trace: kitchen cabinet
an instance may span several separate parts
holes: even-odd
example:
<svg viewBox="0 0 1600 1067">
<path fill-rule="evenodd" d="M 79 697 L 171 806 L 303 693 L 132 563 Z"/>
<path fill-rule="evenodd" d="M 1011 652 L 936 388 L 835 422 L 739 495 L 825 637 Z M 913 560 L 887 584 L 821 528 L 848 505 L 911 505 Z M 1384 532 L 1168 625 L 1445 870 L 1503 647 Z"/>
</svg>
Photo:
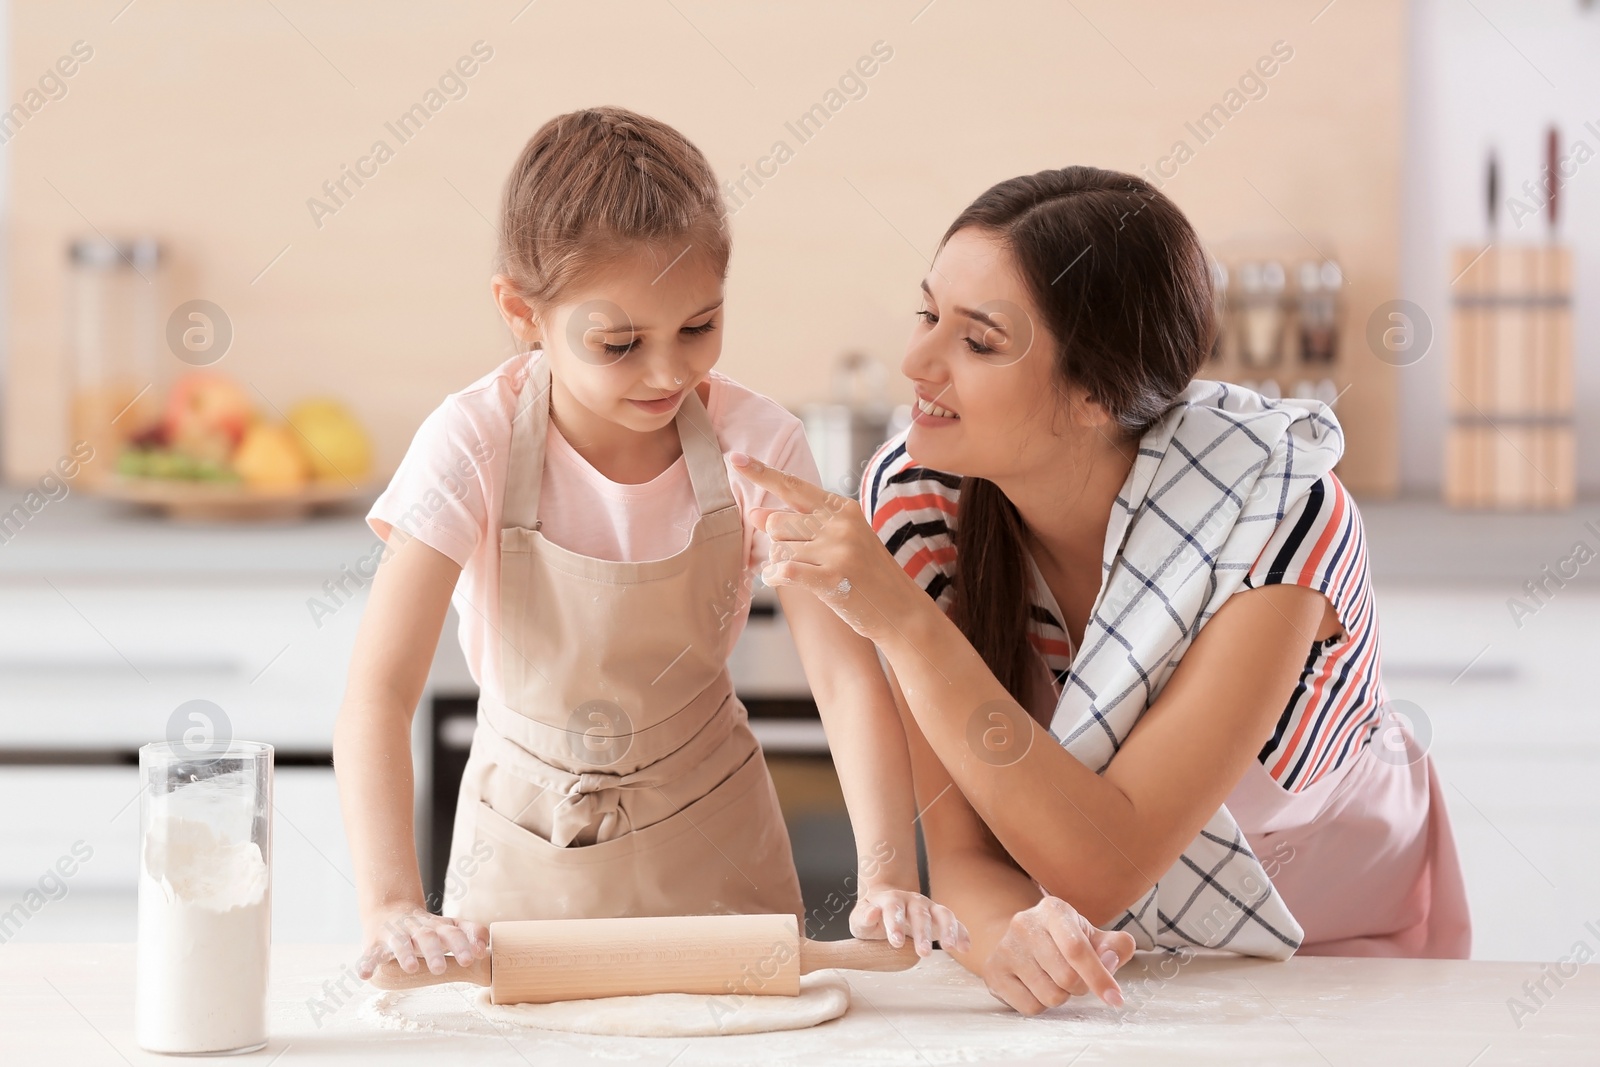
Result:
<svg viewBox="0 0 1600 1067">
<path fill-rule="evenodd" d="M 267 584 L 212 579 L 187 581 L 69 577 L 5 585 L 0 631 L 0 746 L 11 748 L 100 748 L 124 751 L 169 736 L 169 721 L 182 703 L 200 698 L 214 703 L 223 715 L 216 734 L 268 741 L 288 753 L 326 753 L 359 616 L 359 601 L 315 624 L 305 604 L 320 593 L 315 575 Z"/>
<path fill-rule="evenodd" d="M 354 892 L 328 749 L 360 607 L 357 603 L 314 626 L 304 603 L 316 589 L 309 577 L 267 584 L 230 581 L 111 580 L 96 575 L 6 585 L 0 626 L 0 745 L 11 757 L 0 769 L 0 804 L 31 816 L 11 830 L 0 864 L 0 908 L 10 908 L 79 841 L 93 853 L 65 882 L 65 892 L 9 937 L 131 937 L 135 912 L 139 834 L 137 748 L 148 741 L 179 738 L 190 723 L 172 718 L 180 706 L 197 699 L 210 702 L 217 736 L 267 741 L 276 747 L 273 913 L 276 940 L 303 941 L 356 936 Z"/>
<path fill-rule="evenodd" d="M 328 753 L 364 592 L 356 588 L 318 627 L 306 603 L 370 550 L 374 539 L 357 515 L 278 525 L 227 527 L 183 526 L 134 516 L 76 496 L 55 503 L 0 549 L 0 804 L 12 814 L 0 853 L 0 940 L 132 940 L 137 846 L 136 748 L 166 736 L 170 715 L 183 701 L 206 698 L 224 710 L 234 734 L 278 747 L 274 923 L 278 941 L 351 940 L 358 936 L 350 865 Z M 1429 731 L 1462 854 L 1476 931 L 1475 954 L 1490 959 L 1554 959 L 1568 951 L 1600 901 L 1600 856 L 1592 847 L 1600 806 L 1591 784 L 1600 776 L 1600 721 L 1587 668 L 1600 644 L 1600 570 L 1591 564 L 1518 623 L 1507 606 L 1545 566 L 1568 555 L 1587 515 L 1470 516 L 1429 505 L 1363 503 L 1380 617 L 1386 683 L 1392 699 L 1411 703 Z M 803 673 L 770 590 L 759 590 L 757 607 L 730 665 L 774 765 L 809 893 L 836 892 L 853 867 L 844 818 Z M 79 839 L 95 851 L 66 881 L 65 893 L 10 930 L 3 917 Z M 474 695 L 450 619 L 440 645 L 423 707 Z M 414 743 L 419 829 L 433 818 L 431 715 L 418 714 Z M 458 744 L 471 736 L 454 724 Z"/>
<path fill-rule="evenodd" d="M 135 932 L 139 836 L 138 769 L 130 765 L 113 767 L 0 766 L 0 810 L 33 813 L 7 829 L 7 847 L 0 851 L 0 942 L 134 940 Z M 318 942 L 359 937 L 351 867 L 331 769 L 288 767 L 275 771 L 272 864 L 273 939 L 279 942 Z M 35 908 L 26 894 L 37 889 L 44 902 Z M 65 858 L 72 873 L 63 877 L 57 864 Z"/>
<path fill-rule="evenodd" d="M 1388 583 L 1377 587 L 1385 684 L 1391 699 L 1431 751 L 1442 780 L 1465 875 L 1474 928 L 1475 959 L 1555 959 L 1571 950 L 1585 923 L 1600 917 L 1600 855 L 1594 847 L 1600 816 L 1600 795 L 1593 786 L 1600 773 L 1600 727 L 1590 666 L 1600 645 L 1600 590 L 1579 584 L 1559 590 L 1519 628 L 1506 601 L 1523 593 L 1521 582 L 1470 586 Z"/>
<path fill-rule="evenodd" d="M 342 568 L 369 552 L 374 538 L 356 516 L 274 526 L 182 526 L 121 512 L 94 500 L 72 497 L 53 504 L 0 551 L 0 804 L 15 814 L 0 850 L 0 940 L 131 940 L 134 936 L 139 835 L 137 748 L 150 741 L 178 738 L 193 724 L 177 712 L 187 701 L 207 700 L 216 736 L 264 741 L 275 746 L 273 923 L 279 942 L 355 939 L 359 934 L 349 858 L 330 758 L 331 738 L 365 590 L 342 576 Z M 59 882 L 48 875 L 76 846 L 89 855 Z M 331 595 L 325 583 L 342 581 L 345 588 Z M 311 612 L 313 599 L 334 610 Z"/>
</svg>

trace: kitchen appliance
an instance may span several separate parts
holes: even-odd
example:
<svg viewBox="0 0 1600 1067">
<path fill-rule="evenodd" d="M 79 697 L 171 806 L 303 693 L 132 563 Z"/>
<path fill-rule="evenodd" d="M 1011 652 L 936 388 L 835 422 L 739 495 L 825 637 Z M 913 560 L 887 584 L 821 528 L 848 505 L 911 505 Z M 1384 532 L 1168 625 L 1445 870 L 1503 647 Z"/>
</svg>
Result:
<svg viewBox="0 0 1600 1067">
<path fill-rule="evenodd" d="M 798 996 L 801 975 L 828 968 L 880 971 L 904 971 L 919 962 L 915 946 L 909 939 L 896 949 L 885 940 L 817 942 L 801 936 L 793 914 L 753 914 L 503 921 L 490 924 L 490 955 L 436 975 L 423 968 L 407 974 L 393 959 L 380 963 L 371 982 L 378 988 L 395 991 L 461 980 L 488 987 L 494 1004 L 529 1003 L 662 993 L 725 995 L 732 989 L 747 988 L 753 974 L 758 974 L 762 995 Z"/>
<path fill-rule="evenodd" d="M 158 242 L 148 237 L 118 242 L 98 237 L 74 240 L 69 247 L 68 389 L 72 443 L 84 441 L 93 449 L 92 460 L 83 464 L 81 477 L 86 485 L 103 484 L 112 472 L 122 446 L 156 416 L 159 345 L 164 335 L 160 319 L 163 254 Z"/>
<path fill-rule="evenodd" d="M 831 376 L 831 401 L 804 405 L 800 414 L 825 490 L 856 497 L 865 467 L 872 455 L 890 434 L 893 412 L 886 398 L 886 373 L 881 362 L 859 351 L 844 352 L 834 363 Z"/>
<path fill-rule="evenodd" d="M 183 1054 L 248 1052 L 266 1045 L 270 939 L 270 887 L 273 749 L 270 745 L 186 735 L 184 740 L 147 745 L 140 748 L 141 830 L 135 1016 L 139 1046 L 151 1051 Z"/>
</svg>

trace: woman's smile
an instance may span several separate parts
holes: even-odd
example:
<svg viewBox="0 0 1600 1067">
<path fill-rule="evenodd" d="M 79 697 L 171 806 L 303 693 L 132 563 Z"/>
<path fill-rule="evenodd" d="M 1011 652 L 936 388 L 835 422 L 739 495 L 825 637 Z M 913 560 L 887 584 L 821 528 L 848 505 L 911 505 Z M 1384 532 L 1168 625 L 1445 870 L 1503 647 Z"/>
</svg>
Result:
<svg viewBox="0 0 1600 1067">
<path fill-rule="evenodd" d="M 923 395 L 919 389 L 917 393 L 913 416 L 913 421 L 920 425 L 931 427 L 948 426 L 959 420 L 960 416 L 954 411 Z"/>
</svg>

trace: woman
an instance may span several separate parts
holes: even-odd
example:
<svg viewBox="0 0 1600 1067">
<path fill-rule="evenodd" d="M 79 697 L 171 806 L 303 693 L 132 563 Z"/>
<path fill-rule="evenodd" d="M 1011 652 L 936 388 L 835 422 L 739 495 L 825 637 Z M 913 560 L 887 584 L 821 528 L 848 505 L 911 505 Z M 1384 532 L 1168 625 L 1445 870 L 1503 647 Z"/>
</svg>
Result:
<svg viewBox="0 0 1600 1067">
<path fill-rule="evenodd" d="M 1402 727 L 1385 721 L 1376 618 L 1358 513 L 1332 470 L 1343 436 L 1329 409 L 1312 401 L 1270 401 L 1231 386 L 1196 380 L 1216 330 L 1204 252 L 1181 211 L 1147 183 L 1125 174 L 1075 167 L 1007 180 L 981 195 L 949 228 L 923 285 L 923 306 L 902 366 L 919 398 L 913 425 L 881 449 L 863 478 L 861 506 L 737 456 L 733 463 L 795 510 L 756 515 L 774 539 L 765 580 L 809 590 L 882 650 L 907 724 L 933 891 L 971 930 L 971 950 L 953 953 L 1016 1010 L 1035 1014 L 1089 988 L 1116 1002 L 1109 969 L 1137 947 L 1210 948 L 1280 958 L 1293 954 L 1467 956 L 1471 939 L 1458 861 L 1432 762 Z"/>
</svg>

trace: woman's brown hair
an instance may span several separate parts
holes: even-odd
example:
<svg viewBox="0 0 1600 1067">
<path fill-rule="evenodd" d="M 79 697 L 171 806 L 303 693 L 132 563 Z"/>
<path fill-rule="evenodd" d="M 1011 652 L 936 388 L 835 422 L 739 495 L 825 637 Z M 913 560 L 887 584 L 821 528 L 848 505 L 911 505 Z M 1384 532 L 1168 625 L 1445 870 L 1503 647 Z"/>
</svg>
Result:
<svg viewBox="0 0 1600 1067">
<path fill-rule="evenodd" d="M 1001 239 L 1055 342 L 1054 367 L 1057 382 L 1081 388 L 1133 440 L 1158 420 L 1195 376 L 1209 353 L 1215 328 L 1209 269 L 1201 243 L 1179 208 L 1147 182 L 1131 175 L 1081 165 L 1009 179 L 988 189 L 954 220 L 942 241 L 970 226 Z M 1016 509 L 992 481 L 964 476 L 960 483 L 952 618 L 1014 698 L 1026 707 L 1031 650 L 1027 639 L 1030 597 L 1022 521 Z"/>
<path fill-rule="evenodd" d="M 662 246 L 669 261 L 687 247 L 720 274 L 726 273 L 730 247 L 724 205 L 714 173 L 704 155 L 685 136 L 660 121 L 617 107 L 597 107 L 560 115 L 546 122 L 525 145 L 504 187 L 499 255 L 500 267 L 529 303 L 542 307 L 554 305 L 568 288 L 636 245 Z"/>
</svg>

